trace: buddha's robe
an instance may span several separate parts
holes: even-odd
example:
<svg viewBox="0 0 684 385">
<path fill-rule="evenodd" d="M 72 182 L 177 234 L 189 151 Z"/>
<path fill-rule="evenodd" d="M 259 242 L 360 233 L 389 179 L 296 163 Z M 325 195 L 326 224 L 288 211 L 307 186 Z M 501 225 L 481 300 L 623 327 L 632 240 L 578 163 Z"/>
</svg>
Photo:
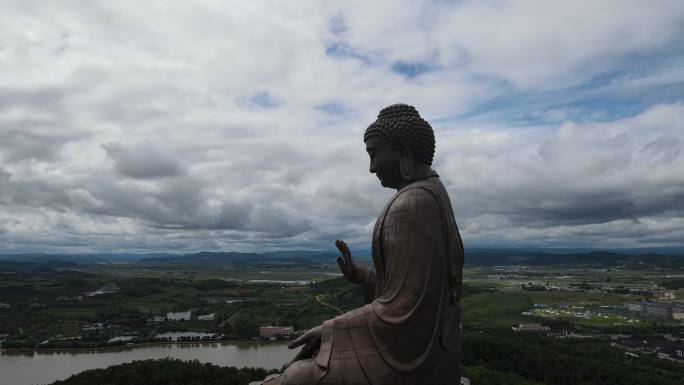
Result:
<svg viewBox="0 0 684 385">
<path fill-rule="evenodd" d="M 323 323 L 320 349 L 315 358 L 296 362 L 284 372 L 283 384 L 364 384 L 381 385 L 460 384 L 460 312 L 459 305 L 462 277 L 463 249 L 448 195 L 437 175 L 433 171 L 425 178 L 404 187 L 389 201 L 376 222 L 372 240 L 373 268 L 362 266 L 358 280 L 365 290 L 365 305 Z"/>
</svg>

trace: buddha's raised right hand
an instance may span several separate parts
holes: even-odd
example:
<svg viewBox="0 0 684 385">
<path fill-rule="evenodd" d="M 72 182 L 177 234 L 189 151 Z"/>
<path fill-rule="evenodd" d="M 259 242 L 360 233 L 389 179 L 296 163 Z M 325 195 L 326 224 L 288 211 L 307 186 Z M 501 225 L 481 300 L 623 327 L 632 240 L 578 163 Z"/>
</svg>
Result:
<svg viewBox="0 0 684 385">
<path fill-rule="evenodd" d="M 342 254 L 343 255 L 337 258 L 337 262 L 345 278 L 350 281 L 354 283 L 358 283 L 359 269 L 354 262 L 350 251 L 348 247 L 344 241 L 338 239 L 335 241 L 335 245 Z"/>
</svg>

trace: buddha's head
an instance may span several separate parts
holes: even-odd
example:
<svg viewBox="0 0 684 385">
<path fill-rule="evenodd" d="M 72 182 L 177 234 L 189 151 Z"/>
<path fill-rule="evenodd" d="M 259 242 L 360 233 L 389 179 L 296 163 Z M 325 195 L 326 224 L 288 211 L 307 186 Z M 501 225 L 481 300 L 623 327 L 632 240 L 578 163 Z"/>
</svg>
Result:
<svg viewBox="0 0 684 385">
<path fill-rule="evenodd" d="M 404 104 L 393 104 L 381 110 L 376 121 L 367 128 L 364 135 L 364 140 L 370 159 L 370 172 L 375 173 L 384 187 L 398 189 L 415 180 L 417 173 L 422 172 L 430 167 L 434 156 L 435 144 L 434 133 L 429 123 L 422 118 L 414 107 Z"/>
</svg>

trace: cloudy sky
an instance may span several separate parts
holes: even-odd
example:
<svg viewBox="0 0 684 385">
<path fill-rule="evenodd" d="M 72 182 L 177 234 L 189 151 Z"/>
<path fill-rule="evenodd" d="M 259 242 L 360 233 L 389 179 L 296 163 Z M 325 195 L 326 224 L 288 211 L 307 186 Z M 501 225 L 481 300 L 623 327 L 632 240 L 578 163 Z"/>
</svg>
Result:
<svg viewBox="0 0 684 385">
<path fill-rule="evenodd" d="M 52 1 L 4 0 L 0 10 L 0 253 L 39 251 L 66 252 L 189 252 L 203 250 L 262 251 L 278 249 L 332 249 L 335 238 L 343 238 L 355 247 L 367 247 L 376 216 L 393 191 L 382 188 L 369 170 L 361 134 L 383 106 L 398 102 L 413 104 L 436 130 L 437 149 L 434 167 L 449 190 L 465 246 L 614 247 L 684 246 L 684 4 L 680 1 L 293 1 Z"/>
</svg>

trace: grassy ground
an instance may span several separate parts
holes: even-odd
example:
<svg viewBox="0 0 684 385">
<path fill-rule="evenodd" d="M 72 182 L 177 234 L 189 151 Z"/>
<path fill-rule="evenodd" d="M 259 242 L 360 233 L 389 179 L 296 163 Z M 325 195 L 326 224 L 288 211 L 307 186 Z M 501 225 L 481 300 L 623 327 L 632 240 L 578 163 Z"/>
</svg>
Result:
<svg viewBox="0 0 684 385">
<path fill-rule="evenodd" d="M 463 376 L 469 378 L 472 384 L 483 385 L 498 385 L 502 384 L 513 385 L 539 385 L 540 383 L 527 380 L 524 378 L 514 373 L 499 371 L 482 366 L 464 366 Z"/>
<path fill-rule="evenodd" d="M 510 327 L 526 320 L 519 313 L 532 308 L 532 302 L 524 293 L 508 291 L 497 291 L 497 292 L 477 294 L 466 297 L 462 299 L 461 304 L 464 325 L 479 327 Z"/>
</svg>

